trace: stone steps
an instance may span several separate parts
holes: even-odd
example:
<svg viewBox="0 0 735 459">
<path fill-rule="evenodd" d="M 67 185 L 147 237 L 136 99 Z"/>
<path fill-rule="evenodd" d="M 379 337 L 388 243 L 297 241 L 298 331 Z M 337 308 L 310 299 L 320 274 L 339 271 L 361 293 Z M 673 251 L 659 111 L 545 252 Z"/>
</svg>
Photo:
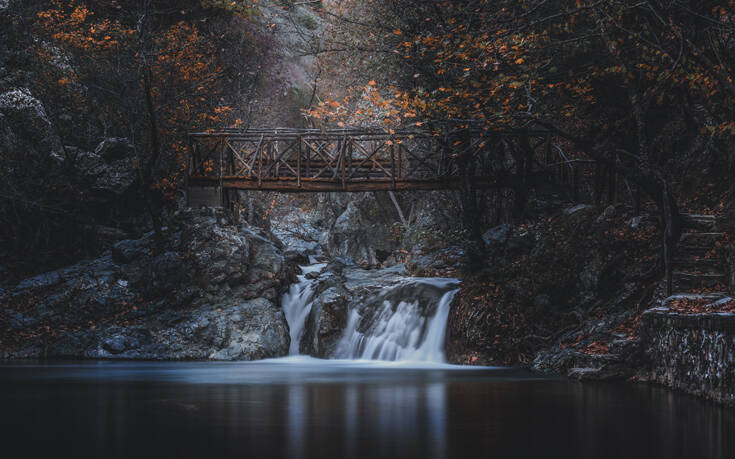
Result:
<svg viewBox="0 0 735 459">
<path fill-rule="evenodd" d="M 673 295 L 664 299 L 661 305 L 661 307 L 665 310 L 669 309 L 672 305 L 672 303 L 683 300 L 687 300 L 698 303 L 707 305 L 706 307 L 716 308 L 721 303 L 732 301 L 732 297 L 724 292 L 713 292 L 715 293 L 697 294 L 693 293 L 685 294 L 679 294 Z"/>
<path fill-rule="evenodd" d="M 722 260 L 712 255 L 717 243 L 725 236 L 722 232 L 717 231 L 717 217 L 713 215 L 683 213 L 681 214 L 684 231 L 681 236 L 672 261 L 674 290 L 686 295 L 695 290 L 704 289 L 722 289 L 727 285 L 728 281 Z"/>
<path fill-rule="evenodd" d="M 723 267 L 722 261 L 714 258 L 688 257 L 689 258 L 679 257 L 674 257 L 672 264 L 675 269 L 682 271 L 707 272 L 721 272 Z"/>
<path fill-rule="evenodd" d="M 683 232 L 680 238 L 680 246 L 696 246 L 694 247 L 710 246 L 715 243 L 723 237 L 724 237 L 724 233 L 720 232 Z"/>
<path fill-rule="evenodd" d="M 685 299 L 687 300 L 698 301 L 705 300 L 715 302 L 730 296 L 725 292 L 714 292 L 712 293 L 685 293 L 675 294 L 665 298 L 662 305 L 665 306 L 672 301 Z"/>
<path fill-rule="evenodd" d="M 681 215 L 683 224 L 686 228 L 690 228 L 705 231 L 715 231 L 717 224 L 715 215 L 692 214 L 688 213 L 682 213 Z"/>
<path fill-rule="evenodd" d="M 717 272 L 703 273 L 699 273 L 678 271 L 674 271 L 672 274 L 674 285 L 687 290 L 703 288 L 713 288 L 727 284 L 727 276 L 723 273 Z"/>
</svg>

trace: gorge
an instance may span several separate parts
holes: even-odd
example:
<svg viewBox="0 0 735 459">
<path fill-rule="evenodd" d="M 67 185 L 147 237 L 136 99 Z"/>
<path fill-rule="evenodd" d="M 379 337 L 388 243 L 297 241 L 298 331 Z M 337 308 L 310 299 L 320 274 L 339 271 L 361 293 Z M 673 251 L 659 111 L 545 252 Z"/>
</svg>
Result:
<svg viewBox="0 0 735 459">
<path fill-rule="evenodd" d="M 390 458 L 735 458 L 735 86 L 735 5 L 732 1 L 522 0 L 0 0 L 0 456 L 5 457 L 137 458 L 141 457 Z"/>
</svg>

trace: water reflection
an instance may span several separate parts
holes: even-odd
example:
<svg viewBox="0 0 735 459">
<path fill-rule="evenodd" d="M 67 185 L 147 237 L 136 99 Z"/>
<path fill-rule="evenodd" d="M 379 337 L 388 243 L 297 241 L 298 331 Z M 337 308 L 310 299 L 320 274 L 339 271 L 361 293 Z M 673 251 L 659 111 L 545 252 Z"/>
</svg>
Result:
<svg viewBox="0 0 735 459">
<path fill-rule="evenodd" d="M 521 457 L 610 458 L 735 458 L 735 413 L 731 410 L 656 387 L 612 384 L 585 385 L 561 380 L 539 380 L 508 370 L 462 371 L 347 367 L 326 369 L 290 367 L 287 371 L 277 365 L 211 366 L 204 364 L 181 364 L 193 374 L 183 380 L 180 367 L 155 364 L 112 365 L 0 367 L 0 427 L 5 457 L 36 456 L 112 457 L 365 458 Z M 224 383 L 215 383 L 221 368 L 252 374 L 236 376 L 244 383 L 230 383 L 232 376 L 222 375 Z M 210 373 L 206 383 L 200 382 L 207 368 Z"/>
</svg>

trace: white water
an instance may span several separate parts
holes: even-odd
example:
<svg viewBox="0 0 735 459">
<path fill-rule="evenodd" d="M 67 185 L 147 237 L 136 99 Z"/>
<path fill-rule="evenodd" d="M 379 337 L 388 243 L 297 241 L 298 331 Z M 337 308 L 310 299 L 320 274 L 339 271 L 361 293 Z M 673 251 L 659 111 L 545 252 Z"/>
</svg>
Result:
<svg viewBox="0 0 735 459">
<path fill-rule="evenodd" d="M 444 291 L 437 304 L 421 304 L 415 299 L 400 300 L 397 305 L 388 300 L 380 304 L 367 330 L 360 331 L 363 318 L 355 305 L 351 305 L 345 330 L 332 358 L 357 360 L 404 361 L 435 363 L 441 364 L 446 361 L 443 349 L 450 304 L 458 289 Z M 313 285 L 315 280 L 305 278 L 308 273 L 319 271 L 326 265 L 322 263 L 302 267 L 303 274 L 298 277 L 299 281 L 291 286 L 289 292 L 283 297 L 283 307 L 290 330 L 291 341 L 289 355 L 299 355 L 299 344 L 304 333 L 305 324 L 312 307 Z M 444 290 L 456 284 L 457 280 L 438 278 L 403 279 L 401 287 L 416 285 L 418 289 L 423 284 Z M 434 310 L 430 317 L 422 314 L 422 310 Z M 389 292 L 394 286 L 375 293 L 377 294 Z"/>
<path fill-rule="evenodd" d="M 306 278 L 306 275 L 313 272 L 318 272 L 327 264 L 323 263 L 319 263 L 306 266 L 301 266 L 302 274 L 298 276 L 298 282 L 291 285 L 288 293 L 285 294 L 282 301 L 282 305 L 286 319 L 290 329 L 290 342 L 289 355 L 299 355 L 299 344 L 303 335 L 305 322 L 311 310 L 313 289 L 312 287 L 315 280 Z"/>
<path fill-rule="evenodd" d="M 444 293 L 440 299 L 432 316 L 426 317 L 421 314 L 419 301 L 402 301 L 394 308 L 390 301 L 384 301 L 376 313 L 373 324 L 367 334 L 358 331 L 361 317 L 355 309 L 351 310 L 345 331 L 334 356 L 338 358 L 369 360 L 429 362 L 442 363 L 446 361 L 444 353 L 444 342 L 450 304 L 458 289 L 454 289 Z M 420 281 L 438 286 L 445 286 L 448 279 L 424 279 Z"/>
</svg>

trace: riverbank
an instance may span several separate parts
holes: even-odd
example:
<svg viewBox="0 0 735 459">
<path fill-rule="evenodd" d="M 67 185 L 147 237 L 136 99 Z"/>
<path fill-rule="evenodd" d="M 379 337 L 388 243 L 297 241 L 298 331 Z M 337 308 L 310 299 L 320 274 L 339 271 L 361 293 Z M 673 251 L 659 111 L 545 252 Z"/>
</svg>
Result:
<svg viewBox="0 0 735 459">
<path fill-rule="evenodd" d="M 680 334 L 667 320 L 650 321 L 644 311 L 663 302 L 654 219 L 632 215 L 624 209 L 570 206 L 539 215 L 535 223 L 492 228 L 485 233 L 488 261 L 482 269 L 469 273 L 464 253 L 450 246 L 434 247 L 421 240 L 411 251 L 404 241 L 393 241 L 395 251 L 378 264 L 356 264 L 348 254 L 379 254 L 372 239 L 361 237 L 350 243 L 329 246 L 348 219 L 336 214 L 330 226 L 315 223 L 323 214 L 316 210 L 296 222 L 285 219 L 296 232 L 273 228 L 275 234 L 232 221 L 224 212 L 208 209 L 184 210 L 168 232 L 167 248 L 157 249 L 151 233 L 140 240 L 124 240 L 100 258 L 25 280 L 2 294 L 1 332 L 3 359 L 72 358 L 100 359 L 253 360 L 299 353 L 324 358 L 400 360 L 413 358 L 464 365 L 520 365 L 544 373 L 588 380 L 623 380 L 656 382 L 725 403 L 733 403 L 733 384 L 729 330 L 685 327 Z M 365 230 L 361 215 L 373 207 L 347 206 L 343 213 L 352 216 L 355 234 Z M 462 284 L 447 278 L 418 278 L 416 274 L 432 272 L 444 276 L 465 272 Z M 324 262 L 301 270 L 297 265 L 317 259 Z M 406 263 L 396 263 L 402 254 Z"/>
</svg>

